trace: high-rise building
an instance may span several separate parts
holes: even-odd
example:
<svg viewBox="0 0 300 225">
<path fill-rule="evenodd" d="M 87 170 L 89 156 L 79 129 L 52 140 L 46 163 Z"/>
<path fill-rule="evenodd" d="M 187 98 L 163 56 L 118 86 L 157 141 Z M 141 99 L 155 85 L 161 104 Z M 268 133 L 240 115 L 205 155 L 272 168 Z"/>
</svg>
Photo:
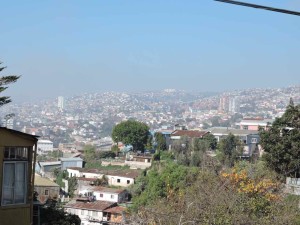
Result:
<svg viewBox="0 0 300 225">
<path fill-rule="evenodd" d="M 239 111 L 239 102 L 237 97 L 231 97 L 229 100 L 229 113 L 238 113 Z"/>
<path fill-rule="evenodd" d="M 58 99 L 58 108 L 61 110 L 65 109 L 64 108 L 64 97 L 63 96 L 59 96 Z"/>
</svg>

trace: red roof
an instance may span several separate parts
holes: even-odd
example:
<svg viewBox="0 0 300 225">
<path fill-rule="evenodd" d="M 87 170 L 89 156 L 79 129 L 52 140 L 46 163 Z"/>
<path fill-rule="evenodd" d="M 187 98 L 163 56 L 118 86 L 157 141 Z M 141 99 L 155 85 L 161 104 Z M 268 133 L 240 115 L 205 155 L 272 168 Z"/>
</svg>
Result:
<svg viewBox="0 0 300 225">
<path fill-rule="evenodd" d="M 103 211 L 110 213 L 122 214 L 122 212 L 126 211 L 126 207 L 120 206 L 116 206 L 105 210 Z"/>
<path fill-rule="evenodd" d="M 117 193 L 117 194 L 121 193 L 125 191 L 125 189 L 109 188 L 100 186 L 97 186 L 93 187 L 90 189 L 96 192 L 100 192 L 111 193 Z"/>
<path fill-rule="evenodd" d="M 186 136 L 192 138 L 202 138 L 205 134 L 209 133 L 206 131 L 190 130 L 176 130 L 170 134 L 172 135 L 170 136 Z"/>
<path fill-rule="evenodd" d="M 104 201 L 85 202 L 84 202 L 78 202 L 80 201 L 74 203 L 70 202 L 63 207 L 68 208 L 83 209 L 97 211 L 104 211 L 104 210 L 109 208 L 116 204 L 116 203 Z"/>
</svg>

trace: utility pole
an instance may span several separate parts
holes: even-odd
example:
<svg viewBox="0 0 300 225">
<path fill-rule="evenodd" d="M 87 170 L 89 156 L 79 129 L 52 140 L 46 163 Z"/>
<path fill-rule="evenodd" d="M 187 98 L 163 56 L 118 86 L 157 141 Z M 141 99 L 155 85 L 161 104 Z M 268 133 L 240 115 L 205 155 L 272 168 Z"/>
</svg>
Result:
<svg viewBox="0 0 300 225">
<path fill-rule="evenodd" d="M 300 12 L 288 10 L 278 8 L 268 7 L 270 6 L 265 6 L 249 3 L 237 1 L 229 0 L 214 0 L 214 1 L 226 3 L 237 5 L 248 7 L 259 9 L 261 9 L 275 12 L 287 14 L 298 16 L 300 16 Z"/>
</svg>

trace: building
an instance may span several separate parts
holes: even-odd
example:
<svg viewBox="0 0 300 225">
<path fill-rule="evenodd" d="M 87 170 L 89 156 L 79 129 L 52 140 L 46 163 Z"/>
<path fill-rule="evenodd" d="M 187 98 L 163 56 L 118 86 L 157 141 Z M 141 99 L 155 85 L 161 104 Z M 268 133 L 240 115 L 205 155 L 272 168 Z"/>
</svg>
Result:
<svg viewBox="0 0 300 225">
<path fill-rule="evenodd" d="M 229 134 L 232 134 L 240 139 L 240 140 L 244 145 L 244 151 L 243 156 L 246 157 L 250 157 L 256 150 L 260 141 L 260 139 L 259 132 L 254 130 L 244 130 L 231 128 L 221 127 L 214 127 L 207 130 L 216 138 L 218 143 L 221 139 L 225 139 Z"/>
<path fill-rule="evenodd" d="M 95 200 L 102 201 L 113 202 L 120 203 L 127 202 L 128 200 L 128 193 L 125 189 L 115 188 L 111 188 L 100 186 L 89 186 L 82 189 L 77 189 L 79 196 L 85 197 L 89 197 L 91 196 L 95 198 Z"/>
<path fill-rule="evenodd" d="M 61 164 L 61 170 L 65 170 L 69 167 L 75 167 L 82 168 L 83 166 L 83 159 L 79 157 L 74 157 L 76 158 L 60 158 Z"/>
<path fill-rule="evenodd" d="M 63 96 L 59 96 L 58 99 L 58 104 L 57 105 L 60 110 L 63 110 L 64 108 L 64 97 Z"/>
<path fill-rule="evenodd" d="M 104 212 L 108 209 L 118 205 L 116 203 L 104 201 L 93 201 L 77 199 L 76 201 L 72 201 L 68 203 L 64 206 L 64 209 L 67 213 L 72 214 L 78 215 L 81 220 L 81 225 L 97 225 L 104 224 L 109 221 L 108 220 L 107 216 L 104 217 Z M 105 215 L 109 215 L 106 211 Z"/>
<path fill-rule="evenodd" d="M 0 211 L 1 225 L 11 225 L 15 224 L 22 225 L 28 225 L 32 224 L 33 218 L 33 199 L 34 177 L 34 165 L 36 157 L 36 145 L 38 140 L 36 136 L 5 128 L 0 127 L 0 174 L 2 175 L 0 179 L 1 201 Z"/>
<path fill-rule="evenodd" d="M 114 207 L 106 209 L 103 213 L 104 217 L 109 223 L 109 224 L 113 225 L 124 224 L 126 217 L 125 218 L 126 212 L 126 207 L 120 206 L 114 206 Z"/>
<path fill-rule="evenodd" d="M 12 118 L 6 118 L 8 119 L 5 118 L 3 119 L 2 120 L 1 126 L 11 129 L 15 128 L 14 127 L 14 119 Z"/>
<path fill-rule="evenodd" d="M 48 152 L 53 152 L 53 142 L 49 140 L 38 140 L 37 147 L 39 156 L 40 155 L 44 155 L 50 153 Z"/>
<path fill-rule="evenodd" d="M 39 175 L 35 175 L 35 179 L 34 188 L 35 192 L 37 192 L 38 196 L 37 198 L 41 204 L 46 203 L 46 202 L 48 199 L 53 200 L 58 200 L 60 191 L 60 186 L 52 181 L 46 178 L 44 178 Z"/>
<path fill-rule="evenodd" d="M 92 178 L 101 179 L 104 175 L 107 179 L 109 185 L 125 187 L 127 187 L 134 183 L 136 178 L 140 175 L 140 171 L 138 170 L 108 170 L 90 169 L 82 168 L 70 167 L 72 168 L 67 168 L 68 176 L 71 177 L 76 176 L 74 177 Z"/>
<path fill-rule="evenodd" d="M 271 126 L 274 121 L 273 119 L 254 118 L 253 118 L 246 118 L 248 119 L 243 119 L 240 123 L 236 124 L 241 128 L 239 129 L 248 130 L 257 131 L 260 129 L 258 128 L 266 129 L 270 126 Z"/>
<path fill-rule="evenodd" d="M 38 161 L 35 166 L 36 170 L 36 172 L 42 176 L 43 177 L 52 178 L 53 180 L 54 176 L 53 171 L 56 169 L 61 169 L 61 161 L 52 161 L 40 162 Z"/>
</svg>

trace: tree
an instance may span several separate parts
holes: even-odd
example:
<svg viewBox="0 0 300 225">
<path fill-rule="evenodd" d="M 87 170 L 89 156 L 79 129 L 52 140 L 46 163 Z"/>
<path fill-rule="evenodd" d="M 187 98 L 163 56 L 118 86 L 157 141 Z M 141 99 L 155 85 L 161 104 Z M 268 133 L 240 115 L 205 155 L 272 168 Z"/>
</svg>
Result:
<svg viewBox="0 0 300 225">
<path fill-rule="evenodd" d="M 268 130 L 261 130 L 260 133 L 261 140 L 260 142 L 265 152 L 263 158 L 266 162 L 268 167 L 274 170 L 279 174 L 286 176 L 295 177 L 299 178 L 300 176 L 300 114 L 300 105 L 295 106 L 291 100 L 289 105 L 281 118 L 277 118 L 272 125 Z"/>
<path fill-rule="evenodd" d="M 85 161 L 89 162 L 95 159 L 96 154 L 95 150 L 96 151 L 95 147 L 91 145 L 85 145 L 84 148 L 84 157 Z"/>
<path fill-rule="evenodd" d="M 166 140 L 162 133 L 157 132 L 154 136 L 155 136 L 156 148 L 159 150 L 167 150 Z"/>
<path fill-rule="evenodd" d="M 112 138 L 114 142 L 121 142 L 126 145 L 130 144 L 133 146 L 133 150 L 135 151 L 139 150 L 143 151 L 147 142 L 149 134 L 149 127 L 145 124 L 144 123 L 133 120 L 130 120 L 122 122 L 114 127 L 112 133 Z"/>
<path fill-rule="evenodd" d="M 206 134 L 203 138 L 203 140 L 207 141 L 209 145 L 209 147 L 211 150 L 215 150 L 217 146 L 217 139 L 213 136 L 215 135 L 208 133 L 210 134 Z"/>
<path fill-rule="evenodd" d="M 79 225 L 81 224 L 81 220 L 80 219 L 77 215 L 67 214 L 61 209 L 58 208 L 54 206 L 49 206 L 51 207 L 41 207 L 40 212 L 40 223 L 44 225 L 68 225 Z"/>
<path fill-rule="evenodd" d="M 241 141 L 236 137 L 232 134 L 230 133 L 226 138 L 221 140 L 219 143 L 218 150 L 219 148 L 219 157 L 223 165 L 225 165 L 231 167 L 233 166 L 235 161 L 236 161 L 238 156 L 241 156 L 243 148 Z"/>
<path fill-rule="evenodd" d="M 8 88 L 7 84 L 8 85 L 17 81 L 20 77 L 21 76 L 10 75 L 8 76 L 4 76 L 0 77 L 0 93 L 6 90 Z M 11 102 L 11 101 L 10 97 L 6 96 L 0 96 L 0 107 Z M 0 67 L 0 72 L 4 70 L 7 67 Z M 0 61 L 0 66 L 2 63 Z"/>
</svg>

